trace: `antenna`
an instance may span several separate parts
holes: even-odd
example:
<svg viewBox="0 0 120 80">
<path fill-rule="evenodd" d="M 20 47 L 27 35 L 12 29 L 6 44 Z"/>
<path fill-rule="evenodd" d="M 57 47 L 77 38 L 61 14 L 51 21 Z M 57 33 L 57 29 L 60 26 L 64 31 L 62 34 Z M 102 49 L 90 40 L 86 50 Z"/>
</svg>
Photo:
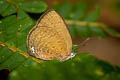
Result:
<svg viewBox="0 0 120 80">
<path fill-rule="evenodd" d="M 88 40 L 89 42 L 90 38 L 88 38 L 84 40 L 80 45 L 81 46 L 85 46 Z"/>
</svg>

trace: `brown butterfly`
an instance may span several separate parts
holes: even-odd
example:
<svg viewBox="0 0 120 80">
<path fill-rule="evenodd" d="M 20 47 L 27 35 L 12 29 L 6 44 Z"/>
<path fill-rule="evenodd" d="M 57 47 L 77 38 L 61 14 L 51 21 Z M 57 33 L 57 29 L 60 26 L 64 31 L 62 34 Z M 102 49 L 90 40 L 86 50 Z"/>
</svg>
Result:
<svg viewBox="0 0 120 80">
<path fill-rule="evenodd" d="M 44 60 L 48 60 L 57 59 L 61 61 L 66 60 L 72 57 L 71 56 L 71 55 L 74 56 L 74 55 L 70 53 L 72 52 L 72 40 L 66 25 L 64 21 L 60 15 L 54 10 L 49 10 L 43 14 L 37 22 L 37 23 L 30 31 L 27 37 L 27 46 L 29 54 L 36 57 L 37 58 L 43 59 Z"/>
</svg>

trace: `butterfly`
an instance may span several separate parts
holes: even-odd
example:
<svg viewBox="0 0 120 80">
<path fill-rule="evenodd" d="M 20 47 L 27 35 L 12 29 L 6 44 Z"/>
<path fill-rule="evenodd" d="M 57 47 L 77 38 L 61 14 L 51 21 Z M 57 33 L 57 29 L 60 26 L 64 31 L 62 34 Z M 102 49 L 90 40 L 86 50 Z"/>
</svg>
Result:
<svg viewBox="0 0 120 80">
<path fill-rule="evenodd" d="M 32 28 L 28 34 L 27 39 L 27 45 L 28 53 L 33 56 L 40 59 L 46 60 L 50 60 L 57 59 L 61 61 L 68 60 L 70 58 L 74 57 L 75 55 L 72 51 L 72 40 L 66 24 L 62 17 L 54 10 L 52 9 L 47 11 L 39 18 L 40 19 L 36 22 L 38 23 Z"/>
</svg>

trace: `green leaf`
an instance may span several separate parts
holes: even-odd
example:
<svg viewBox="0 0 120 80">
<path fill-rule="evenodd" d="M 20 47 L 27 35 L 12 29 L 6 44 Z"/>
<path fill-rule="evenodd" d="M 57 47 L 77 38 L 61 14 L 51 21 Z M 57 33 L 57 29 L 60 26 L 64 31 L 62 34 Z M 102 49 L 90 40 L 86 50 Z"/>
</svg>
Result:
<svg viewBox="0 0 120 80">
<path fill-rule="evenodd" d="M 117 11 L 120 11 L 120 2 L 118 1 L 114 3 L 114 6 Z"/>
<path fill-rule="evenodd" d="M 105 27 L 103 27 L 104 31 L 108 34 L 114 37 L 116 37 L 120 38 L 120 33 L 115 30 L 111 28 Z"/>
<path fill-rule="evenodd" d="M 34 13 L 39 13 L 44 12 L 47 8 L 47 4 L 41 1 L 35 1 L 33 2 L 24 2 L 19 4 L 22 9 L 27 12 Z"/>
<path fill-rule="evenodd" d="M 14 6 L 3 0 L 1 0 L 0 3 L 0 13 L 2 16 L 6 16 L 10 15 L 14 13 L 16 13 L 16 9 L 15 6 Z"/>
<path fill-rule="evenodd" d="M 88 14 L 85 19 L 85 21 L 87 21 L 90 22 L 88 21 L 92 22 L 96 22 L 99 18 L 100 12 L 100 8 L 97 6 L 95 11 L 92 13 L 88 13 Z"/>
<path fill-rule="evenodd" d="M 24 2 L 24 0 L 13 0 L 10 2 L 13 2 L 17 4 Z"/>
<path fill-rule="evenodd" d="M 82 26 L 84 27 L 78 26 L 76 26 L 77 34 L 82 37 L 90 37 L 91 35 L 89 27 L 86 27 Z"/>
<path fill-rule="evenodd" d="M 72 4 L 68 2 L 66 2 L 61 5 L 54 5 L 54 9 L 56 9 L 63 18 L 69 18 L 69 16 L 72 6 Z"/>
<path fill-rule="evenodd" d="M 7 40 L 7 37 L 8 35 L 11 36 L 9 35 L 9 31 L 8 32 L 6 32 L 6 29 L 9 28 L 8 26 L 10 26 L 10 25 L 12 26 L 12 24 L 15 24 L 16 23 L 16 20 L 14 21 L 14 19 L 16 19 L 15 15 L 14 16 L 9 16 L 9 17 L 7 17 L 5 19 L 3 19 L 0 21 L 1 23 L 0 23 L 0 32 L 2 33 L 0 34 L 0 39 L 2 42 L 5 42 Z M 11 21 L 10 23 L 9 21 Z M 11 29 L 10 31 L 12 31 Z M 8 34 L 7 33 L 8 33 Z"/>
<path fill-rule="evenodd" d="M 12 51 L 8 50 L 8 48 L 6 47 L 0 47 L 1 52 L 0 55 L 0 64 L 4 61 L 8 59 L 12 54 Z M 7 52 L 6 53 L 6 51 L 7 51 Z"/>
<path fill-rule="evenodd" d="M 0 14 L 2 14 L 7 8 L 9 4 L 5 1 L 3 0 L 1 0 L 0 3 L 0 7 L 1 11 L 0 9 Z"/>
<path fill-rule="evenodd" d="M 41 1 L 27 2 L 26 2 L 23 0 L 13 0 L 7 1 L 1 0 L 0 3 L 0 9 L 1 9 L 0 13 L 2 16 L 6 16 L 16 13 L 16 10 L 18 10 L 22 9 L 27 12 L 34 13 L 39 13 L 44 12 L 47 8 L 47 4 L 45 2 Z"/>
<path fill-rule="evenodd" d="M 73 26 L 70 26 L 69 24 L 68 28 L 71 34 L 72 39 L 73 38 L 77 35 L 76 30 L 77 29 Z"/>
<path fill-rule="evenodd" d="M 6 47 L 2 48 L 0 47 L 1 52 L 0 55 L 0 62 L 1 60 L 0 65 L 0 70 L 5 69 L 13 70 L 14 69 L 22 63 L 23 63 L 24 59 L 25 60 L 24 56 L 23 56 L 16 52 L 15 53 L 11 51 L 7 48 Z M 18 60 L 18 58 L 19 58 L 19 59 Z"/>
<path fill-rule="evenodd" d="M 84 18 L 87 5 L 85 4 L 87 3 L 80 2 L 82 3 L 77 3 L 72 9 L 70 16 L 70 19 L 75 20 L 82 20 Z"/>
<path fill-rule="evenodd" d="M 12 80 L 16 79 L 19 80 L 48 80 L 48 79 L 51 80 L 67 80 L 65 79 L 77 80 L 81 79 L 82 80 L 111 80 L 111 76 L 115 78 L 113 79 L 120 79 L 119 73 L 120 75 L 120 73 L 116 71 L 116 68 L 112 66 L 108 63 L 101 61 L 100 61 L 96 58 L 88 54 L 82 54 L 78 55 L 74 58 L 70 60 L 63 62 L 57 62 L 53 60 L 54 61 L 44 62 L 44 64 L 38 64 L 34 62 L 30 63 L 31 61 L 32 60 L 28 60 L 18 68 L 12 72 L 11 73 L 9 79 Z M 106 70 L 106 65 L 108 68 L 111 67 L 111 69 Z M 24 76 L 23 74 L 24 72 Z M 100 63 L 102 64 L 99 64 Z M 20 75 L 22 76 L 19 76 Z"/>
<path fill-rule="evenodd" d="M 22 12 L 21 11 L 22 17 L 19 13 L 18 17 L 19 19 L 17 22 L 16 17 L 15 15 L 11 16 L 8 17 L 0 21 L 3 23 L 0 24 L 2 35 L 1 33 L 0 37 L 3 37 L 1 38 L 0 39 L 2 39 L 2 42 L 4 42 L 8 44 L 9 45 L 13 46 L 17 48 L 21 48 L 19 49 L 26 51 L 24 52 L 28 51 L 26 49 L 26 43 L 25 45 L 26 41 L 26 38 L 29 31 L 34 25 L 34 22 L 32 20 L 26 13 Z M 9 22 L 10 21 L 12 22 Z"/>
<path fill-rule="evenodd" d="M 73 45 L 72 47 L 73 49 L 71 50 L 75 53 L 78 53 L 79 49 L 78 45 Z"/>
<path fill-rule="evenodd" d="M 107 33 L 106 35 L 105 33 L 101 28 L 93 27 L 89 27 L 90 31 L 91 29 L 91 34 L 97 36 L 95 37 L 100 37 L 104 38 L 107 37 Z"/>
</svg>

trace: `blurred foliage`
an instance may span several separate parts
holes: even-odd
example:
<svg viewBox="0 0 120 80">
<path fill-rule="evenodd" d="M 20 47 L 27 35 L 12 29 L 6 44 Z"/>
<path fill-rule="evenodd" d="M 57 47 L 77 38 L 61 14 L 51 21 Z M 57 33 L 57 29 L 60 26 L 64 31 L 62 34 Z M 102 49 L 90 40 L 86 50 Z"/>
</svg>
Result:
<svg viewBox="0 0 120 80">
<path fill-rule="evenodd" d="M 93 36 L 105 38 L 108 35 L 115 37 L 120 38 L 120 33 L 113 29 L 107 27 L 106 25 L 98 23 L 97 22 L 99 18 L 100 13 L 100 9 L 97 5 L 95 11 L 91 12 L 92 13 L 88 12 L 87 11 L 87 4 L 84 2 L 78 3 L 74 5 L 70 4 L 72 3 L 66 2 L 66 3 L 60 4 L 55 4 L 53 7 L 61 14 L 63 18 L 69 20 L 73 20 L 75 23 L 75 21 L 84 22 L 83 24 L 81 23 L 78 25 L 70 25 L 68 24 L 69 27 L 68 27 L 70 31 L 72 37 L 76 37 L 74 36 L 79 35 L 81 37 L 88 37 Z M 94 24 L 95 23 L 97 24 Z M 93 25 L 90 25 L 91 24 Z"/>
<path fill-rule="evenodd" d="M 119 11 L 120 11 L 120 2 L 116 2 L 115 4 L 115 8 Z"/>
<path fill-rule="evenodd" d="M 28 33 L 31 28 L 35 25 L 36 21 L 32 20 L 35 18 L 31 15 L 39 15 L 46 10 L 47 10 L 47 4 L 43 1 L 26 2 L 23 0 L 0 0 L 0 15 L 2 19 L 0 19 L 0 70 L 4 69 L 8 69 L 11 71 L 9 76 L 9 80 L 60 80 L 72 79 L 77 80 L 79 79 L 84 80 L 119 80 L 120 78 L 120 68 L 112 65 L 107 62 L 100 60 L 95 57 L 88 54 L 80 54 L 75 57 L 75 58 L 62 62 L 56 61 L 57 60 L 49 61 L 43 61 L 35 58 L 28 55 L 26 47 L 26 38 Z M 82 21 L 88 22 L 88 24 L 85 26 L 72 25 L 68 25 L 72 36 L 74 37 L 74 36 L 78 35 L 82 37 L 89 37 L 93 35 L 97 36 L 98 37 L 106 37 L 107 35 L 105 32 L 109 33 L 109 36 L 119 37 L 119 33 L 114 30 L 107 27 L 95 27 L 89 26 L 89 23 L 94 22 L 98 22 L 97 21 L 99 17 L 100 9 L 97 5 L 95 12 L 89 13 L 86 10 L 87 6 L 86 3 L 78 3 L 75 5 L 73 5 L 69 3 L 64 3 L 60 5 L 56 4 L 52 7 L 55 9 L 60 13 L 65 20 Z M 77 46 L 74 46 L 75 51 L 77 51 Z"/>
</svg>

